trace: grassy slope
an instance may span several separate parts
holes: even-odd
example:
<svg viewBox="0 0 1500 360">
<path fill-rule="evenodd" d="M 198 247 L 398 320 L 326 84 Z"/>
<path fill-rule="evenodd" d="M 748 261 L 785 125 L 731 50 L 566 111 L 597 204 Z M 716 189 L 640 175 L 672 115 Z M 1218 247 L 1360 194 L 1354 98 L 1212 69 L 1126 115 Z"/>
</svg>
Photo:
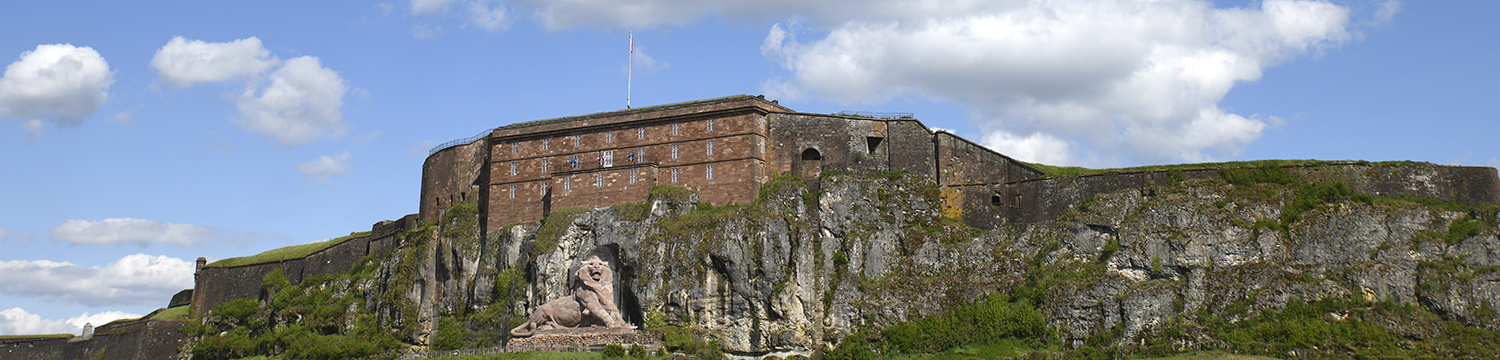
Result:
<svg viewBox="0 0 1500 360">
<path fill-rule="evenodd" d="M 355 232 L 348 235 L 326 241 L 295 245 L 269 250 L 256 255 L 223 259 L 206 265 L 210 267 L 225 267 L 242 265 L 297 258 L 305 256 L 357 237 L 370 235 L 370 232 Z"/>
</svg>

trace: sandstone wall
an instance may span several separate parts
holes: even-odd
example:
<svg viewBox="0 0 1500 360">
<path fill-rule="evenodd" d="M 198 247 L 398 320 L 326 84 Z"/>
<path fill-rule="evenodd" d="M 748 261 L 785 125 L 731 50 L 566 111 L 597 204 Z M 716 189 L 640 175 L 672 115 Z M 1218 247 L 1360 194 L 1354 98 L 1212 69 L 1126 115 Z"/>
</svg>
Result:
<svg viewBox="0 0 1500 360">
<path fill-rule="evenodd" d="M 176 359 L 181 346 L 186 345 L 188 338 L 179 330 L 190 320 L 133 320 L 131 321 L 116 321 L 96 328 L 91 339 L 0 340 L 0 358 L 20 360 L 88 359 L 102 356 L 103 359 L 142 360 L 157 360 Z"/>
</svg>

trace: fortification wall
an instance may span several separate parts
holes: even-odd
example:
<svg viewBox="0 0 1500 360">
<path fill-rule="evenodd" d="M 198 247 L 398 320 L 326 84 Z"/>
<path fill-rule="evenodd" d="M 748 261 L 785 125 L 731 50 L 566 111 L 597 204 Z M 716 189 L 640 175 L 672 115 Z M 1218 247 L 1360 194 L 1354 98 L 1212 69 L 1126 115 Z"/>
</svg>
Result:
<svg viewBox="0 0 1500 360">
<path fill-rule="evenodd" d="M 889 170 L 904 170 L 914 174 L 935 174 L 937 170 L 935 164 L 936 154 L 933 133 L 926 126 L 915 120 L 895 120 L 887 123 L 888 136 L 885 143 L 889 166 Z"/>
<path fill-rule="evenodd" d="M 1500 203 L 1500 176 L 1495 168 L 1485 167 L 1446 166 L 1419 163 L 1375 164 L 1357 162 L 1353 163 L 1284 166 L 1284 170 L 1303 181 L 1345 182 L 1354 192 L 1387 197 L 1410 197 L 1448 200 L 1467 205 L 1476 205 Z M 1164 184 L 1172 180 L 1173 172 L 1180 174 L 1181 179 L 1220 179 L 1219 169 L 1183 169 L 1174 171 L 1163 170 L 1040 178 L 1008 183 L 1002 186 L 970 187 L 965 189 L 983 189 L 1001 194 L 997 202 L 985 214 L 990 217 L 1002 212 L 1005 220 L 998 222 L 1038 222 L 1051 221 L 1069 207 L 1083 201 L 1096 194 L 1136 188 L 1149 193 L 1148 184 Z M 1148 197 L 1155 194 L 1142 193 Z"/>
<path fill-rule="evenodd" d="M 0 358 L 22 360 L 67 359 L 91 359 L 97 357 L 105 359 L 148 360 L 176 359 L 181 346 L 186 345 L 187 337 L 179 330 L 190 320 L 135 320 L 114 322 L 96 328 L 93 337 L 87 340 L 73 339 L 10 340 L 0 341 Z"/>
<path fill-rule="evenodd" d="M 432 154 L 424 161 L 422 175 L 419 215 L 423 221 L 437 221 L 441 216 L 440 209 L 446 208 L 456 203 L 485 198 L 488 188 L 487 184 L 488 138 L 482 138 L 473 142 L 444 149 Z"/>
<path fill-rule="evenodd" d="M 388 253 L 395 245 L 395 234 L 419 225 L 419 219 L 415 214 L 404 217 L 400 220 L 381 222 L 372 227 L 372 235 L 354 238 L 302 257 L 234 266 L 207 266 L 201 269 L 195 277 L 195 286 L 192 292 L 191 308 L 193 316 L 205 316 L 215 305 L 228 300 L 240 298 L 260 299 L 265 295 L 262 289 L 262 281 L 265 275 L 280 268 L 289 282 L 298 283 L 311 276 L 334 274 L 346 271 L 364 256 L 381 257 Z"/>
</svg>

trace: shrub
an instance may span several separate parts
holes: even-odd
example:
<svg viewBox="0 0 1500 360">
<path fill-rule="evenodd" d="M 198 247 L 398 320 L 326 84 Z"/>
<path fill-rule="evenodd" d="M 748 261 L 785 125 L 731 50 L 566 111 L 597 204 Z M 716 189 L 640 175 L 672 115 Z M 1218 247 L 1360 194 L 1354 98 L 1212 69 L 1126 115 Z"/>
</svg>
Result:
<svg viewBox="0 0 1500 360">
<path fill-rule="evenodd" d="M 632 344 L 628 350 L 629 356 L 640 359 L 647 356 L 647 350 L 642 346 L 638 344 Z"/>
<path fill-rule="evenodd" d="M 990 344 L 1005 338 L 1031 339 L 1044 332 L 1044 325 L 1041 313 L 1024 298 L 1012 302 L 1007 295 L 997 292 L 991 294 L 985 301 L 951 308 L 946 313 L 930 315 L 918 320 L 892 325 L 883 331 L 882 348 L 903 352 L 937 352 L 959 346 L 973 344 Z"/>
<path fill-rule="evenodd" d="M 604 349 L 604 358 L 617 358 L 626 356 L 626 349 L 622 345 L 618 344 L 607 344 Z"/>
<path fill-rule="evenodd" d="M 451 317 L 443 317 L 439 322 L 439 328 L 434 336 L 432 343 L 432 349 L 437 350 L 450 350 L 459 349 L 463 347 L 465 331 L 463 324 Z"/>
<path fill-rule="evenodd" d="M 844 337 L 837 348 L 832 351 L 825 354 L 825 359 L 834 360 L 871 360 L 876 356 L 870 349 L 867 337 L 863 332 L 858 332 Z"/>
<path fill-rule="evenodd" d="M 219 316 L 233 318 L 243 323 L 249 316 L 254 314 L 259 311 L 259 304 L 254 300 L 246 298 L 239 298 L 222 302 L 213 308 L 212 312 Z"/>
</svg>

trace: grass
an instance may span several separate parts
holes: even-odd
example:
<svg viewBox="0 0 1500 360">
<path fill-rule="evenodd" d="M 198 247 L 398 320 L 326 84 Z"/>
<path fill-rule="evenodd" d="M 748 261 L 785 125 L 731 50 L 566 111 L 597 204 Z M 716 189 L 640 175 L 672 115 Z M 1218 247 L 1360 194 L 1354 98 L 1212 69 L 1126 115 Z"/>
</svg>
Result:
<svg viewBox="0 0 1500 360">
<path fill-rule="evenodd" d="M 876 358 L 894 360 L 957 360 L 980 359 L 994 359 L 1021 356 L 1036 350 L 1026 344 L 1026 341 L 1013 338 L 1009 338 L 987 344 L 979 345 L 969 345 L 957 347 L 936 353 L 898 353 L 886 355 L 877 355 Z"/>
<path fill-rule="evenodd" d="M 186 319 L 190 317 L 190 304 L 181 306 L 169 308 L 159 312 L 150 318 L 154 320 L 177 319 Z"/>
<path fill-rule="evenodd" d="M 1213 168 L 1237 168 L 1279 166 L 1301 166 L 1327 164 L 1365 163 L 1372 164 L 1387 164 L 1387 162 L 1375 163 L 1370 163 L 1362 161 L 1330 161 L 1306 159 L 1308 160 L 1264 160 L 1179 164 L 1155 165 L 1121 168 L 1094 169 L 1072 166 L 1057 166 L 1034 163 L 1026 163 L 1026 164 L 1043 171 L 1045 176 L 1072 176 L 1102 174 L 1113 172 L 1132 172 L 1162 170 Z M 1398 162 L 1388 162 L 1393 164 Z"/>
<path fill-rule="evenodd" d="M 269 250 L 252 256 L 238 257 L 224 259 L 205 265 L 207 267 L 228 267 L 300 258 L 360 236 L 369 236 L 371 232 L 355 232 L 345 236 L 325 241 L 290 246 Z"/>
</svg>

